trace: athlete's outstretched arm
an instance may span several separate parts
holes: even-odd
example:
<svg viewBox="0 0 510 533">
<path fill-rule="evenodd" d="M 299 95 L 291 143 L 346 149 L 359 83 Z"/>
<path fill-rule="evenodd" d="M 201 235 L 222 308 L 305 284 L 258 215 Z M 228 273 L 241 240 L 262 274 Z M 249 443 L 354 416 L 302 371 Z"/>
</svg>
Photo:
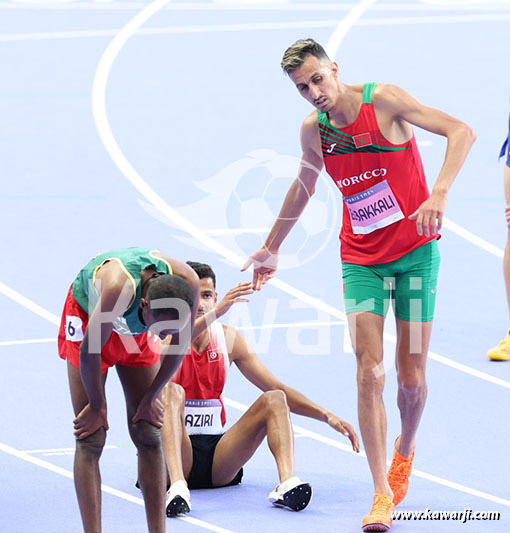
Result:
<svg viewBox="0 0 510 533">
<path fill-rule="evenodd" d="M 274 276 L 277 268 L 279 248 L 301 215 L 310 197 L 314 194 L 316 181 L 323 167 L 323 163 L 317 119 L 317 114 L 315 111 L 305 119 L 301 129 L 301 143 L 303 153 L 297 177 L 289 189 L 279 214 L 262 248 L 250 256 L 241 269 L 243 272 L 253 263 L 253 279 L 252 284 L 254 290 L 260 290 L 261 286 Z"/>
<path fill-rule="evenodd" d="M 264 366 L 246 340 L 235 328 L 224 326 L 231 359 L 236 364 L 243 375 L 252 383 L 264 392 L 270 390 L 281 390 L 285 393 L 290 411 L 296 414 L 309 417 L 329 424 L 332 428 L 341 433 L 349 439 L 355 451 L 359 452 L 359 439 L 353 427 L 328 410 L 314 403 L 298 391 L 286 385 L 280 381 Z"/>
<path fill-rule="evenodd" d="M 433 133 L 446 137 L 448 141 L 444 162 L 431 193 L 431 195 L 409 218 L 416 221 L 418 234 L 434 235 L 441 229 L 442 221 L 446 207 L 447 194 L 454 180 L 461 168 L 476 137 L 474 131 L 465 123 L 437 109 L 426 106 L 422 104 L 403 89 L 392 85 L 380 85 L 374 93 L 374 106 L 379 110 L 390 113 L 396 120 L 403 120 Z"/>
</svg>

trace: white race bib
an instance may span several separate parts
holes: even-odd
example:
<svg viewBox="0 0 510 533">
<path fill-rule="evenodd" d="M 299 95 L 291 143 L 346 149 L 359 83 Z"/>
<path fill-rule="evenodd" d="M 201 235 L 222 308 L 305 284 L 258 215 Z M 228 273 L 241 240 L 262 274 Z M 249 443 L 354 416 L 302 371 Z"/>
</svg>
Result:
<svg viewBox="0 0 510 533">
<path fill-rule="evenodd" d="M 368 189 L 344 199 L 350 215 L 353 234 L 368 234 L 378 229 L 383 228 L 404 218 L 403 214 L 393 192 L 386 179 Z"/>
<path fill-rule="evenodd" d="M 223 428 L 221 420 L 222 405 L 220 399 L 185 399 L 185 411 L 184 415 L 185 421 L 185 425 L 188 435 L 201 434 L 219 434 L 223 432 Z"/>
</svg>

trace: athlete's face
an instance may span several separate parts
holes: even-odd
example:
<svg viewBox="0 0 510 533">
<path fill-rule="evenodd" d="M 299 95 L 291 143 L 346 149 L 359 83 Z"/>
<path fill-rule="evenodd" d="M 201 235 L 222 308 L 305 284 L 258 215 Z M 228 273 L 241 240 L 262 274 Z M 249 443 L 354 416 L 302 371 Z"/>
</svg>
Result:
<svg viewBox="0 0 510 533">
<path fill-rule="evenodd" d="M 169 335 L 174 335 L 188 327 L 191 315 L 189 311 L 177 320 L 173 316 L 165 317 L 165 315 L 161 315 L 156 318 L 145 299 L 142 299 L 140 303 L 143 321 L 148 329 L 155 335 L 163 340 Z"/>
<path fill-rule="evenodd" d="M 203 316 L 206 313 L 214 308 L 217 302 L 217 295 L 212 278 L 208 277 L 200 279 L 200 296 L 197 317 Z"/>
<path fill-rule="evenodd" d="M 323 112 L 329 112 L 334 106 L 339 92 L 337 79 L 338 67 L 336 63 L 328 63 L 322 62 L 314 56 L 309 55 L 300 67 L 289 74 L 289 76 L 296 86 L 301 95 L 315 107 Z"/>
</svg>

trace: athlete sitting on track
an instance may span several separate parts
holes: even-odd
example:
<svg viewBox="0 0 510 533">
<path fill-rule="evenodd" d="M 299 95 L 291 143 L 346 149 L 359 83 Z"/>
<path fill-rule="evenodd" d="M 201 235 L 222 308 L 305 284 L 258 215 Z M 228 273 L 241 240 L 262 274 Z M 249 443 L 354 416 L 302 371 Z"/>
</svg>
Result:
<svg viewBox="0 0 510 533">
<path fill-rule="evenodd" d="M 101 531 L 101 482 L 98 463 L 104 446 L 108 427 L 104 386 L 108 368 L 115 366 L 124 390 L 127 408 L 129 432 L 138 452 L 138 471 L 144 498 L 149 532 L 160 533 L 165 532 L 165 464 L 161 440 L 161 427 L 163 423 L 163 406 L 158 398 L 163 388 L 178 367 L 189 346 L 198 304 L 199 285 L 197 276 L 189 266 L 149 249 L 130 248 L 112 251 L 95 257 L 80 271 L 69 291 L 62 316 L 58 342 L 60 358 L 67 359 L 68 372 L 72 403 L 76 417 L 74 421 L 76 448 L 74 463 L 74 480 L 85 533 L 97 533 Z M 173 335 L 160 363 L 160 350 L 159 341 L 152 349 L 147 343 L 148 328 L 160 339 Z"/>
<path fill-rule="evenodd" d="M 269 447 L 276 460 L 280 482 L 279 486 L 269 494 L 269 500 L 275 505 L 299 511 L 305 508 L 311 497 L 311 486 L 294 476 L 293 451 L 293 434 L 288 411 L 329 423 L 332 428 L 349 438 L 355 451 L 359 451 L 358 437 L 352 427 L 332 413 L 312 402 L 295 390 L 281 383 L 261 362 L 240 333 L 234 328 L 214 321 L 226 313 L 234 303 L 247 301 L 246 296 L 252 293 L 251 283 L 241 283 L 229 291 L 218 304 L 215 288 L 215 274 L 209 265 L 189 262 L 200 278 L 200 299 L 194 337 L 191 348 L 171 382 L 164 388 L 163 399 L 165 410 L 163 432 L 163 444 L 171 481 L 167 502 L 167 516 L 173 516 L 187 512 L 191 509 L 189 488 L 211 488 L 239 484 L 242 477 L 242 467 L 250 458 L 267 435 Z M 223 433 L 226 414 L 221 395 L 225 384 L 228 368 L 233 361 L 245 377 L 264 392 L 229 430 Z"/>
</svg>

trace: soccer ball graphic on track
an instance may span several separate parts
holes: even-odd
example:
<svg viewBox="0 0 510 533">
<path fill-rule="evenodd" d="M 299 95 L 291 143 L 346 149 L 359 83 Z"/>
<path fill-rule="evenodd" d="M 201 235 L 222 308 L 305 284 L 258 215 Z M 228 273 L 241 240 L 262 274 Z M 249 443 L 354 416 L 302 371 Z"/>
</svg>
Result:
<svg viewBox="0 0 510 533">
<path fill-rule="evenodd" d="M 296 177 L 299 169 L 300 159 L 292 156 L 284 156 L 268 150 L 260 150 L 249 154 L 246 163 L 247 167 L 239 178 L 237 185 L 232 192 L 227 205 L 227 221 L 230 228 L 238 228 L 239 232 L 234 234 L 237 246 L 242 249 L 245 255 L 252 253 L 263 245 L 265 239 L 277 217 L 289 188 Z M 279 268 L 291 268 L 304 264 L 318 255 L 337 231 L 336 225 L 339 193 L 335 190 L 328 177 L 320 176 L 316 188 L 316 192 L 309 200 L 305 209 L 281 247 L 279 259 Z"/>
<path fill-rule="evenodd" d="M 205 193 L 201 199 L 190 204 L 172 208 L 182 217 L 192 222 L 203 233 L 241 258 L 245 258 L 261 247 L 279 213 L 284 199 L 299 170 L 300 159 L 294 156 L 281 155 L 272 150 L 260 149 L 249 153 L 244 157 L 231 163 L 211 178 L 193 181 L 195 187 Z M 337 211 L 341 202 L 339 193 L 330 178 L 321 174 L 318 178 L 314 194 L 309 200 L 307 206 L 280 249 L 279 269 L 296 267 L 313 260 L 338 233 L 337 220 Z M 176 238 L 194 248 L 211 251 L 210 244 L 206 246 L 198 239 L 176 234 Z M 154 206 L 141 202 L 142 206 L 154 217 L 172 226 L 177 226 L 174 221 L 164 216 Z"/>
</svg>

